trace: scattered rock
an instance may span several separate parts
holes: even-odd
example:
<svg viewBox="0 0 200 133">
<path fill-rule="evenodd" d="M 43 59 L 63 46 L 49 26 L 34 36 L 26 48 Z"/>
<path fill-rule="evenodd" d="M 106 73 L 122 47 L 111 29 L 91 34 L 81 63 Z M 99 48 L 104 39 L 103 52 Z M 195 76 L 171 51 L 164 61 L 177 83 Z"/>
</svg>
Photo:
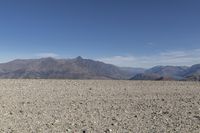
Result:
<svg viewBox="0 0 200 133">
<path fill-rule="evenodd" d="M 198 119 L 200 122 L 200 116 L 194 116 L 194 118 Z"/>
<path fill-rule="evenodd" d="M 0 80 L 0 97 L 2 95 L 0 102 L 0 132 L 11 132 L 11 128 L 15 132 L 60 132 L 73 133 L 80 132 L 84 133 L 95 132 L 103 132 L 107 133 L 114 132 L 130 132 L 164 132 L 184 132 L 199 131 L 200 127 L 199 124 L 200 120 L 199 111 L 200 107 L 198 101 L 200 98 L 199 91 L 200 93 L 199 83 L 193 82 L 170 82 L 136 81 L 105 81 L 97 81 L 55 80 Z M 184 87 L 189 85 L 189 88 Z M 5 87 L 1 86 L 3 83 Z M 177 87 L 178 89 L 174 91 Z"/>
<path fill-rule="evenodd" d="M 107 129 L 103 132 L 105 133 L 109 133 L 113 130 L 110 129 Z"/>
<path fill-rule="evenodd" d="M 167 111 L 163 111 L 163 114 L 169 114 L 169 112 Z"/>
<path fill-rule="evenodd" d="M 19 111 L 22 115 L 23 111 L 23 110 L 19 110 Z"/>
<path fill-rule="evenodd" d="M 88 130 L 85 129 L 81 131 L 83 132 L 81 133 L 88 133 L 86 131 Z"/>
</svg>

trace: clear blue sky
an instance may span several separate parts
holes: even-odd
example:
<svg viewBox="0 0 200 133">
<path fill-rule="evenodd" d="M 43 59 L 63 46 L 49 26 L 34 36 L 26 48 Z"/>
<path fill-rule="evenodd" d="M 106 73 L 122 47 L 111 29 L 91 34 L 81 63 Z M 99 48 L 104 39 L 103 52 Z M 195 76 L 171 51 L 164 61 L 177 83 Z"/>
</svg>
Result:
<svg viewBox="0 0 200 133">
<path fill-rule="evenodd" d="M 144 67 L 149 67 L 155 65 L 190 65 L 194 63 L 200 63 L 200 34 L 200 0 L 0 0 L 0 62 L 4 62 L 16 58 L 34 58 L 46 56 L 56 56 L 60 58 L 72 58 L 80 55 L 86 58 L 96 59 L 121 66 Z"/>
</svg>

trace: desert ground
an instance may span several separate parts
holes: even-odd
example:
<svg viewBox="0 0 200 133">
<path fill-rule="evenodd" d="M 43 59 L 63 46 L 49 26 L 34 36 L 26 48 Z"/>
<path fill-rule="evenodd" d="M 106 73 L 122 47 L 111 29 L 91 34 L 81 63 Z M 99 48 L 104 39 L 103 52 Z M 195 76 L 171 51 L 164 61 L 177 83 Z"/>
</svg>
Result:
<svg viewBox="0 0 200 133">
<path fill-rule="evenodd" d="M 13 80 L 0 80 L 0 132 L 13 133 L 79 133 L 110 133 L 153 133 L 157 132 L 161 133 L 167 132 L 196 133 L 200 132 L 200 82 L 186 82 L 164 81 L 136 81 L 104 80 L 22 80 Z"/>
</svg>

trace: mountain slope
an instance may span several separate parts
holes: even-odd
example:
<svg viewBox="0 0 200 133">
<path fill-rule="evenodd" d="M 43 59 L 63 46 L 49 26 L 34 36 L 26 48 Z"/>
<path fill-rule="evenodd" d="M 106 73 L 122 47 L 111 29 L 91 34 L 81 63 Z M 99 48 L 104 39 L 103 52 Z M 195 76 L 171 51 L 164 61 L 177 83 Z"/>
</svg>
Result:
<svg viewBox="0 0 200 133">
<path fill-rule="evenodd" d="M 61 79 L 59 78 L 74 79 L 120 79 L 143 80 L 185 80 L 200 81 L 200 64 L 197 64 L 190 67 L 180 66 L 157 66 L 147 70 L 140 68 L 133 68 L 119 67 L 101 62 L 88 59 L 84 59 L 80 56 L 73 59 L 58 59 L 50 58 L 32 59 L 16 60 L 6 63 L 0 63 L 0 78 L 42 78 L 46 79 L 50 78 Z"/>
<path fill-rule="evenodd" d="M 0 78 L 60 78 L 81 79 L 127 79 L 131 77 L 131 75 L 128 71 L 122 70 L 114 65 L 106 64 L 102 62 L 85 59 L 79 56 L 80 57 L 78 57 L 74 59 L 56 59 L 52 58 L 32 59 L 20 60 L 16 60 L 6 63 L 4 63 L 0 64 Z"/>
<path fill-rule="evenodd" d="M 132 73 L 132 76 L 146 72 L 145 71 L 145 69 L 143 68 L 139 68 L 125 67 L 120 67 L 121 70 L 129 72 L 131 75 Z"/>
<path fill-rule="evenodd" d="M 199 81 L 200 81 L 200 64 L 195 64 L 197 65 L 194 65 L 189 68 L 184 72 L 184 76 L 186 80 Z"/>
<path fill-rule="evenodd" d="M 168 77 L 173 76 L 178 76 L 182 74 L 182 73 L 188 69 L 188 67 L 182 66 L 158 66 L 154 67 L 150 69 L 149 68 L 146 72 L 145 70 L 145 73 L 153 73 L 163 76 L 170 76 Z"/>
<path fill-rule="evenodd" d="M 157 66 L 147 70 L 144 73 L 138 74 L 132 77 L 131 80 L 196 80 L 194 81 L 198 80 L 199 82 L 200 78 L 200 64 L 197 64 L 190 67 L 182 66 Z"/>
<path fill-rule="evenodd" d="M 136 74 L 135 76 L 130 79 L 131 80 L 157 80 L 161 78 L 161 76 L 160 75 L 151 73 L 152 74 L 146 73 L 139 73 L 141 74 Z"/>
</svg>

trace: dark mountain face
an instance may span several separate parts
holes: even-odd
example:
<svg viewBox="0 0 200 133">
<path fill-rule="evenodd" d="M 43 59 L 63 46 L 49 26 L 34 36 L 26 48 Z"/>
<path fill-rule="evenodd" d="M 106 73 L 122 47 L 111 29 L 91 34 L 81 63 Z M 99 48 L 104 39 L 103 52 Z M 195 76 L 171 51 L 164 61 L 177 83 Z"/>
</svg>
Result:
<svg viewBox="0 0 200 133">
<path fill-rule="evenodd" d="M 200 81 L 200 64 L 195 64 L 197 65 L 194 65 L 189 68 L 184 72 L 183 76 L 184 76 L 186 80 L 199 81 Z"/>
<path fill-rule="evenodd" d="M 190 67 L 182 66 L 157 66 L 147 70 L 144 73 L 138 74 L 132 77 L 131 80 L 200 80 L 200 64 L 198 64 Z"/>
<path fill-rule="evenodd" d="M 200 64 L 195 64 L 197 65 L 194 65 L 189 68 L 185 71 L 184 76 L 198 75 L 200 75 Z"/>
<path fill-rule="evenodd" d="M 138 68 L 124 67 L 120 67 L 121 70 L 129 72 L 131 74 L 133 75 L 131 76 L 134 76 L 138 74 L 144 73 L 145 71 L 145 69 L 143 68 Z"/>
<path fill-rule="evenodd" d="M 131 80 L 157 80 L 161 78 L 161 76 L 160 75 L 151 73 L 151 74 L 146 73 L 142 73 L 140 74 L 136 74 L 133 78 L 132 76 Z"/>
<path fill-rule="evenodd" d="M 16 60 L 6 63 L 0 64 L 0 78 L 61 78 L 80 79 L 128 79 L 132 76 L 128 71 L 122 70 L 119 68 L 113 65 L 102 63 L 104 62 L 95 61 L 87 59 L 83 59 L 82 57 L 78 57 L 74 59 L 55 59 L 51 58 L 33 59 L 20 60 Z"/>
</svg>

